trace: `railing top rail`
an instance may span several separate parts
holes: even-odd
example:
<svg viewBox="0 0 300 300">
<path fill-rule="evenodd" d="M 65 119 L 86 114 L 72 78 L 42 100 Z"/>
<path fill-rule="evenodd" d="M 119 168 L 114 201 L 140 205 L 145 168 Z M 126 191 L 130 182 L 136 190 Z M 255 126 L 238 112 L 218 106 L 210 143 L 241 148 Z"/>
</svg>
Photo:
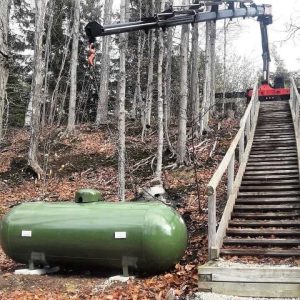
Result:
<svg viewBox="0 0 300 300">
<path fill-rule="evenodd" d="M 258 84 L 256 82 L 253 92 L 251 100 L 246 110 L 244 115 L 241 119 L 240 124 L 240 128 L 234 139 L 231 144 L 227 152 L 213 176 L 208 184 L 207 189 L 207 195 L 211 195 L 215 192 L 218 185 L 221 180 L 222 177 L 226 171 L 232 157 L 233 156 L 241 138 L 242 137 L 245 130 L 246 122 L 250 115 L 251 109 L 257 99 L 256 99 Z"/>
<path fill-rule="evenodd" d="M 300 105 L 300 97 L 297 87 L 295 83 L 295 81 L 293 77 L 290 77 L 290 79 L 292 86 L 293 90 L 297 93 L 295 93 L 298 101 Z"/>
<path fill-rule="evenodd" d="M 247 118 L 248 118 L 251 111 L 252 107 L 254 104 L 256 95 L 258 88 L 258 82 L 256 82 L 254 86 L 253 92 L 252 95 L 251 100 L 243 116 L 240 121 L 240 127 L 245 126 Z"/>
</svg>

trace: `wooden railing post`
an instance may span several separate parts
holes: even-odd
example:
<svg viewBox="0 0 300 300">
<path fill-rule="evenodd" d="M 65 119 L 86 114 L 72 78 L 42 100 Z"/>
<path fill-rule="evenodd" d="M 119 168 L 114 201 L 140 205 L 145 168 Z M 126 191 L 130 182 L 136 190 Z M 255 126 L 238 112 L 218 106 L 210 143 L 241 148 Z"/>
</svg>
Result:
<svg viewBox="0 0 300 300">
<path fill-rule="evenodd" d="M 212 188 L 209 187 L 208 190 L 208 241 L 209 255 L 209 259 L 216 259 L 218 256 L 218 250 L 216 247 L 216 228 L 217 224 L 216 219 L 216 191 Z"/>
<path fill-rule="evenodd" d="M 249 139 L 250 133 L 250 127 L 251 129 L 250 120 L 250 114 L 249 114 L 246 120 L 246 130 L 247 144 Z"/>
<path fill-rule="evenodd" d="M 298 132 L 299 128 L 299 103 L 300 102 L 296 101 L 295 110 L 295 119 L 296 129 Z"/>
<path fill-rule="evenodd" d="M 241 137 L 239 141 L 239 163 L 241 164 L 243 160 L 244 152 L 245 149 L 244 144 L 245 133 L 243 130 Z"/>
<path fill-rule="evenodd" d="M 228 166 L 227 175 L 227 197 L 229 198 L 233 190 L 234 178 L 234 171 L 235 155 L 233 154 L 231 158 Z"/>
</svg>

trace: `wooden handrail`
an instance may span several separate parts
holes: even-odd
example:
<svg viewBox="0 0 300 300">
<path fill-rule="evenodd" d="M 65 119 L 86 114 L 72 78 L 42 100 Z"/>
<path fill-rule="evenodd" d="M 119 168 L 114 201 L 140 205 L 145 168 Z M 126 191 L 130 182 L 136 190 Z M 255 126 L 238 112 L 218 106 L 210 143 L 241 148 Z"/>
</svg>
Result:
<svg viewBox="0 0 300 300">
<path fill-rule="evenodd" d="M 291 81 L 290 96 L 290 105 L 293 121 L 295 134 L 297 149 L 298 164 L 299 178 L 300 180 L 300 139 L 299 124 L 299 120 L 300 100 L 300 96 L 294 80 L 291 76 L 290 81 Z"/>
<path fill-rule="evenodd" d="M 254 108 L 257 101 L 257 84 L 256 82 L 253 92 L 251 100 L 243 116 L 240 121 L 240 128 L 234 139 L 231 144 L 225 156 L 208 184 L 207 191 L 207 195 L 211 195 L 215 190 L 220 182 L 222 177 L 227 169 L 227 168 L 236 149 L 242 136 L 244 136 L 245 128 L 248 120 L 250 116 L 251 110 Z"/>
<path fill-rule="evenodd" d="M 239 160 L 240 164 L 238 173 L 236 174 L 241 178 L 245 168 L 245 154 L 249 154 L 251 146 L 249 144 L 251 133 L 253 138 L 255 128 L 257 120 L 259 107 L 258 102 L 258 85 L 256 82 L 253 92 L 251 100 L 240 122 L 240 128 L 229 148 L 225 156 L 207 186 L 208 206 L 208 239 L 209 255 L 210 259 L 216 259 L 219 255 L 219 250 L 223 241 L 226 223 L 228 223 L 228 217 L 231 213 L 233 207 L 232 203 L 235 201 L 235 197 L 238 189 L 235 185 L 238 180 L 236 179 L 234 173 L 235 155 L 235 151 L 239 145 Z M 217 228 L 216 211 L 216 190 L 227 169 L 227 188 L 228 186 L 227 200 L 230 200 L 230 204 L 227 203 L 224 213 L 226 212 L 226 216 L 223 215 L 222 220 L 222 229 L 217 234 L 216 226 Z M 246 150 L 244 140 L 246 135 L 247 139 Z"/>
</svg>

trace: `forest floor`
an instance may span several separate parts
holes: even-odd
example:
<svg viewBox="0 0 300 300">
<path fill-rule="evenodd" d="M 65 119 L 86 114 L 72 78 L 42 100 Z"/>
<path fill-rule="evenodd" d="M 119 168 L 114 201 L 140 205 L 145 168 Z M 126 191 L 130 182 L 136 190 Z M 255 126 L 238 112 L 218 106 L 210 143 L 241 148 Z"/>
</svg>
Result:
<svg viewBox="0 0 300 300">
<path fill-rule="evenodd" d="M 174 268 L 160 275 L 137 277 L 126 283 L 111 283 L 106 279 L 113 274 L 106 270 L 96 271 L 86 269 L 80 271 L 64 270 L 52 275 L 40 276 L 27 276 L 15 275 L 14 270 L 22 267 L 11 260 L 0 250 L 0 299 L 120 299 L 166 299 L 167 295 L 174 294 L 176 299 L 185 299 L 197 291 L 197 265 L 207 262 L 207 206 L 205 192 L 207 184 L 227 150 L 237 130 L 238 121 L 230 119 L 226 119 L 218 123 L 211 123 L 211 130 L 202 142 L 196 140 L 189 143 L 190 156 L 193 161 L 190 166 L 175 169 L 165 168 L 163 173 L 165 189 L 168 195 L 187 224 L 189 235 L 189 243 L 184 257 Z M 78 127 L 75 136 L 67 138 L 61 137 L 61 129 L 47 130 L 42 134 L 42 141 L 40 145 L 40 162 L 47 174 L 45 180 L 37 180 L 27 167 L 26 157 L 28 148 L 29 133 L 24 129 L 12 129 L 8 131 L 4 143 L 0 147 L 0 215 L 5 214 L 12 205 L 32 200 L 55 201 L 73 201 L 75 191 L 81 188 L 93 188 L 101 190 L 106 201 L 117 201 L 117 128 L 111 127 L 96 128 L 89 126 Z M 141 187 L 147 186 L 153 177 L 152 163 L 156 150 L 156 132 L 150 132 L 143 143 L 139 137 L 140 129 L 133 123 L 128 123 L 126 131 L 127 159 L 127 191 L 126 198 L 130 200 L 137 196 Z M 164 156 L 164 167 L 171 165 L 175 161 L 167 151 Z M 198 199 L 195 170 L 198 178 L 200 199 Z M 225 195 L 225 184 L 219 190 L 220 195 Z M 217 205 L 220 211 L 224 205 L 223 200 Z M 236 262 L 237 258 L 229 258 Z"/>
</svg>

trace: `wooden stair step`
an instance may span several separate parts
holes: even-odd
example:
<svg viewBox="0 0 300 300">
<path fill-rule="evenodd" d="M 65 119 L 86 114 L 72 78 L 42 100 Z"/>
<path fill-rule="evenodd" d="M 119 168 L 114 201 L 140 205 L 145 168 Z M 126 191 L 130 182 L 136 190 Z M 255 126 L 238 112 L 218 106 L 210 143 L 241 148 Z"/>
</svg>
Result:
<svg viewBox="0 0 300 300">
<path fill-rule="evenodd" d="M 300 190 L 300 185 L 298 184 L 294 185 L 286 185 L 262 186 L 241 186 L 239 190 L 240 192 L 247 191 L 262 191 L 279 190 Z"/>
<path fill-rule="evenodd" d="M 250 248 L 244 249 L 240 248 L 226 249 L 222 248 L 219 253 L 223 255 L 227 255 L 254 256 L 260 256 L 281 257 L 287 257 L 300 256 L 300 249 L 292 249 L 288 250 L 276 249 L 265 249 L 267 248 L 261 249 Z"/>
<path fill-rule="evenodd" d="M 298 179 L 299 177 L 300 176 L 296 173 L 294 174 L 283 174 L 275 175 L 277 174 L 269 175 L 262 174 L 258 175 L 245 175 L 243 178 L 243 180 L 267 180 L 278 179 L 282 180 L 289 179 Z"/>
<path fill-rule="evenodd" d="M 298 166 L 298 163 L 296 158 L 292 159 L 290 159 L 270 161 L 263 160 L 259 161 L 249 161 L 248 159 L 247 167 L 264 166 L 279 166 L 290 165 L 294 165 Z"/>
<path fill-rule="evenodd" d="M 295 137 L 295 136 L 294 132 L 290 132 L 288 131 L 286 132 L 276 132 L 264 133 L 260 133 L 256 132 L 254 138 L 257 137 L 261 136 L 270 137 L 274 137 L 272 136 L 279 137 L 288 136 Z"/>
<path fill-rule="evenodd" d="M 300 196 L 300 191 L 264 191 L 254 192 L 251 191 L 247 192 L 240 192 L 238 193 L 238 197 L 266 197 L 264 196 L 273 197 L 280 197 L 289 196 L 293 195 Z"/>
<path fill-rule="evenodd" d="M 284 155 L 291 156 L 297 155 L 297 151 L 296 146 L 295 147 L 291 147 L 288 149 L 284 149 L 280 150 L 272 149 L 267 151 L 259 150 L 251 150 L 250 155 L 250 156 L 261 157 L 269 158 L 270 157 L 280 157 Z"/>
<path fill-rule="evenodd" d="M 262 220 L 230 220 L 229 222 L 229 226 L 234 227 L 234 226 L 237 227 L 243 226 L 248 227 L 291 227 L 295 226 L 296 227 L 300 227 L 300 220 L 268 220 L 270 221 Z"/>
<path fill-rule="evenodd" d="M 298 211 L 280 212 L 264 212 L 260 213 L 254 212 L 256 213 L 244 212 L 233 212 L 232 215 L 233 218 L 255 219 L 259 220 L 264 219 L 278 219 L 300 217 L 300 211 L 296 210 Z"/>
<path fill-rule="evenodd" d="M 246 167 L 246 172 L 252 170 L 258 170 L 256 171 L 263 170 L 283 170 L 298 169 L 298 164 L 284 164 L 277 166 L 275 164 L 271 166 L 269 165 L 262 165 L 250 166 L 252 165 Z"/>
<path fill-rule="evenodd" d="M 271 151 L 281 152 L 281 150 L 295 150 L 296 148 L 296 142 L 287 143 L 285 147 L 283 144 L 278 145 L 272 144 L 256 145 L 254 144 L 251 149 L 251 153 L 255 151 L 268 151 L 273 152 Z"/>
<path fill-rule="evenodd" d="M 289 163 L 297 163 L 298 160 L 296 155 L 293 157 L 265 157 L 253 158 L 249 158 L 248 161 L 247 165 L 253 165 L 264 164 L 268 164 L 273 165 L 271 164 Z"/>
<path fill-rule="evenodd" d="M 254 186 L 258 186 L 267 185 L 267 186 L 274 185 L 297 185 L 299 184 L 299 180 L 297 179 L 293 179 L 289 180 L 253 180 L 249 181 L 245 180 L 242 181 L 241 186 L 242 187 Z"/>
<path fill-rule="evenodd" d="M 295 127 L 291 124 L 285 124 L 282 126 L 276 126 L 272 125 L 268 126 L 262 126 L 262 124 L 257 124 L 257 128 L 256 129 L 255 134 L 258 133 L 265 133 L 270 132 L 274 133 L 274 132 L 278 133 L 285 132 L 292 132 L 294 128 Z"/>
<path fill-rule="evenodd" d="M 292 150 L 292 151 L 281 153 L 276 153 L 275 151 L 268 153 L 264 153 L 266 152 L 259 153 L 251 152 L 249 158 L 250 159 L 262 158 L 266 159 L 275 158 L 297 158 L 297 152 L 296 150 Z"/>
<path fill-rule="evenodd" d="M 247 239 L 229 238 L 225 238 L 224 241 L 224 245 L 236 245 L 245 246 L 243 245 L 252 246 L 273 246 L 277 247 L 288 246 L 295 246 L 300 245 L 300 239 Z"/>
<path fill-rule="evenodd" d="M 264 197 L 266 198 L 260 197 L 254 198 L 238 197 L 236 200 L 236 204 L 247 204 L 251 205 L 264 204 L 275 204 L 284 203 L 282 204 L 291 203 L 300 203 L 300 197 L 295 196 L 293 197 L 282 197 L 270 198 Z"/>
<path fill-rule="evenodd" d="M 227 235 L 233 236 L 231 235 L 246 236 L 295 236 L 300 236 L 300 229 L 285 229 L 287 228 L 281 229 L 278 228 L 274 229 L 260 229 L 262 228 L 256 229 L 244 229 L 230 228 L 226 230 Z"/>
<path fill-rule="evenodd" d="M 265 137 L 263 138 L 254 138 L 253 143 L 253 145 L 257 145 L 276 144 L 283 144 L 293 142 L 293 143 L 295 142 L 295 138 L 294 137 L 282 138 L 270 138 L 266 139 Z"/>
<path fill-rule="evenodd" d="M 254 140 L 263 142 L 269 140 L 275 141 L 279 141 L 283 139 L 295 140 L 295 135 L 287 134 L 280 134 L 275 135 L 265 134 L 258 134 L 254 136 Z"/>
<path fill-rule="evenodd" d="M 251 170 L 247 171 L 246 169 L 245 173 L 246 177 L 248 175 L 276 175 L 274 174 L 281 175 L 287 175 L 298 174 L 299 170 L 298 171 L 298 166 L 292 169 L 288 170 L 263 170 L 255 171 L 253 170 L 249 171 Z"/>
<path fill-rule="evenodd" d="M 239 204 L 234 206 L 234 210 L 236 211 L 240 210 L 245 211 L 250 211 L 248 210 L 255 211 L 260 211 L 267 210 L 265 211 L 282 210 L 282 211 L 289 210 L 300 209 L 300 203 L 294 204 L 279 204 L 275 205 L 269 204 L 259 204 L 257 203 L 256 205 L 250 204 L 251 205 L 243 204 Z"/>
</svg>

